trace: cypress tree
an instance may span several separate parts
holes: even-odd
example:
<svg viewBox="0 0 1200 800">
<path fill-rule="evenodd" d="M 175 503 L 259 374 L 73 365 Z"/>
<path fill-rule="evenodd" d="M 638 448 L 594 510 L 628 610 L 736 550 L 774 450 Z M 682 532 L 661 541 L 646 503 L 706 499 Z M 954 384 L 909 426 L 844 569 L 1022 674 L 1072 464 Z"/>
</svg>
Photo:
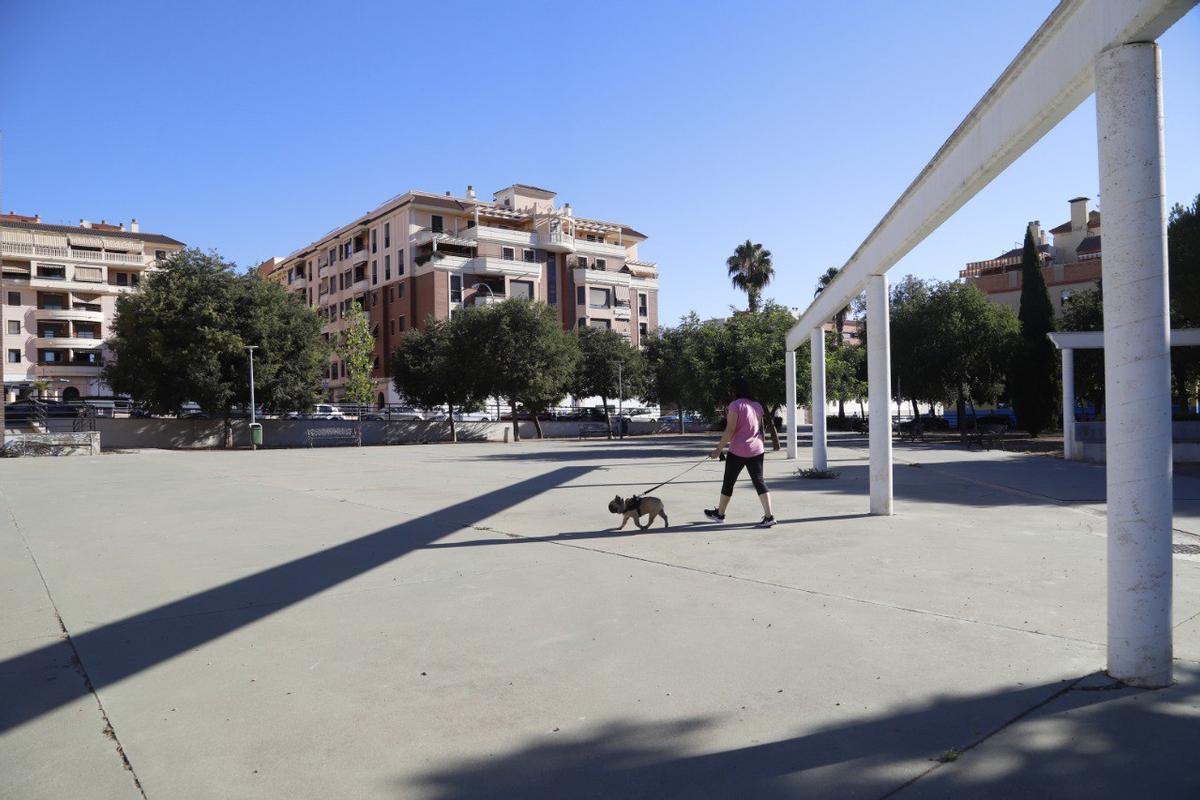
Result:
<svg viewBox="0 0 1200 800">
<path fill-rule="evenodd" d="M 1010 371 L 1009 392 L 1019 427 L 1034 437 L 1051 426 L 1057 405 L 1058 371 L 1058 353 L 1046 334 L 1054 330 L 1054 313 L 1041 268 L 1041 262 L 1031 231 L 1027 228 L 1024 241 L 1022 260 L 1022 286 L 1019 311 L 1020 337 Z"/>
</svg>

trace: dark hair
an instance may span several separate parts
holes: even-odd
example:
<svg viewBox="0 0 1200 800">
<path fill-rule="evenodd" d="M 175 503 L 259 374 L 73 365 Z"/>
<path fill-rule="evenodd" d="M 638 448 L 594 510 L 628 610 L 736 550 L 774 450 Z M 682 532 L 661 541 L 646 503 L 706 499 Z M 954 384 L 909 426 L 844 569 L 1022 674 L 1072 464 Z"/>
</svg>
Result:
<svg viewBox="0 0 1200 800">
<path fill-rule="evenodd" d="M 748 381 L 742 376 L 736 376 L 729 383 L 730 401 L 743 398 L 753 400 Z"/>
</svg>

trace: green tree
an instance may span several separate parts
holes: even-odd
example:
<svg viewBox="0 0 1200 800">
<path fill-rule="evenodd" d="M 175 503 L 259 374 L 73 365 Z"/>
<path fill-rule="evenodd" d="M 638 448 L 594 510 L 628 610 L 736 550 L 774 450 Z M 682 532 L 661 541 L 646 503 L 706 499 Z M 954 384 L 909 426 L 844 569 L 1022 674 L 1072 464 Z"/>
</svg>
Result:
<svg viewBox="0 0 1200 800">
<path fill-rule="evenodd" d="M 318 398 L 326 351 L 319 337 L 320 319 L 298 298 L 277 284 L 264 281 L 255 274 L 235 275 L 235 266 L 216 255 L 190 249 L 175 253 L 144 277 L 139 291 L 119 297 L 107 344 L 114 356 L 104 368 L 104 379 L 116 393 L 130 396 L 157 413 L 177 412 L 189 401 L 225 421 L 225 445 L 232 446 L 232 413 L 234 406 L 249 404 L 248 344 L 258 345 L 255 357 L 256 399 L 269 411 L 307 408 Z"/>
<path fill-rule="evenodd" d="M 1064 302 L 1059 320 L 1059 329 L 1066 331 L 1103 331 L 1103 303 L 1102 290 L 1098 282 L 1097 288 L 1073 292 L 1068 300 Z M 1091 401 L 1098 409 L 1103 407 L 1104 399 L 1104 368 L 1103 349 L 1081 349 L 1074 352 L 1075 382 L 1076 398 Z"/>
<path fill-rule="evenodd" d="M 545 304 L 518 298 L 509 299 L 483 308 L 479 320 L 479 337 L 473 345 L 481 352 L 480 362 L 487 393 L 506 398 L 513 410 L 514 439 L 519 440 L 517 404 L 532 414 L 539 439 L 543 433 L 537 415 L 560 402 L 567 395 L 580 355 L 576 337 L 562 329 L 554 309 Z"/>
<path fill-rule="evenodd" d="M 728 273 L 734 286 L 746 292 L 748 299 L 748 311 L 753 313 L 759 310 L 761 292 L 772 279 L 774 274 L 770 252 L 760 244 L 753 243 L 748 239 L 744 243 L 737 246 L 732 256 L 727 259 Z"/>
<path fill-rule="evenodd" d="M 678 411 L 678 427 L 681 434 L 685 432 L 685 416 L 688 411 L 701 411 L 700 407 L 694 402 L 696 370 L 691 361 L 692 350 L 690 345 L 700 326 L 699 318 L 693 313 L 682 319 L 679 326 L 672 328 L 661 328 L 644 341 L 643 355 L 645 370 L 643 398 L 665 409 L 671 403 Z"/>
<path fill-rule="evenodd" d="M 841 342 L 840 337 L 831 332 L 825 334 L 827 351 L 826 356 L 826 382 L 827 398 L 837 401 L 839 405 L 839 418 L 844 420 L 844 403 L 861 401 L 867 394 L 866 380 L 861 376 L 865 371 L 865 347 L 861 345 L 852 345 Z"/>
<path fill-rule="evenodd" d="M 369 319 L 357 300 L 352 302 L 350 310 L 346 317 L 348 325 L 342 335 L 338 346 L 339 354 L 346 365 L 347 383 L 345 391 L 346 398 L 357 407 L 357 415 L 359 419 L 359 446 L 362 440 L 362 415 L 374 397 L 374 382 L 371 376 L 374 354 L 375 340 L 371 332 Z"/>
<path fill-rule="evenodd" d="M 833 281 L 840 273 L 840 268 L 834 267 L 830 267 L 818 279 L 816 288 L 814 293 L 814 297 L 819 296 Z M 837 345 L 841 344 L 845 321 L 851 309 L 849 305 L 847 305 L 835 313 L 833 320 L 837 334 Z"/>
<path fill-rule="evenodd" d="M 577 397 L 600 396 L 604 408 L 609 440 L 613 437 L 612 424 L 608 400 L 615 396 L 621 382 L 625 395 L 638 395 L 642 376 L 643 366 L 641 354 L 620 334 L 609 329 L 589 326 L 576 330 L 580 356 L 570 388 L 570 393 Z"/>
<path fill-rule="evenodd" d="M 889 303 L 890 317 L 890 337 L 892 361 L 892 395 L 901 402 L 906 398 L 911 401 L 915 417 L 919 414 L 918 401 L 932 405 L 951 398 L 947 396 L 947 383 L 941 371 L 937 351 L 941 344 L 930 337 L 932 320 L 929 305 L 936 283 L 922 280 L 910 275 L 891 286 Z"/>
<path fill-rule="evenodd" d="M 1009 393 L 1019 426 L 1035 437 L 1052 424 L 1056 409 L 1059 365 L 1056 348 L 1046 335 L 1054 330 L 1054 313 L 1042 272 L 1042 260 L 1030 232 L 1027 228 L 1022 255 L 1022 286 L 1019 311 L 1020 339 L 1014 350 L 1008 385 Z"/>
<path fill-rule="evenodd" d="M 476 336 L 483 323 L 481 317 L 486 311 L 470 306 L 449 319 L 430 320 L 425 330 L 409 330 L 392 356 L 393 380 L 397 392 L 419 407 L 425 408 L 446 405 L 452 441 L 457 442 L 455 412 L 479 408 L 487 396 L 488 388 L 484 382 L 486 374 L 479 361 Z"/>
<path fill-rule="evenodd" d="M 1169 212 L 1168 223 L 1169 284 L 1172 328 L 1200 327 L 1200 194 L 1189 207 L 1177 203 Z M 1171 358 L 1174 389 L 1181 411 L 1186 410 L 1195 394 L 1200 374 L 1200 349 L 1189 347 L 1172 348 Z"/>
</svg>

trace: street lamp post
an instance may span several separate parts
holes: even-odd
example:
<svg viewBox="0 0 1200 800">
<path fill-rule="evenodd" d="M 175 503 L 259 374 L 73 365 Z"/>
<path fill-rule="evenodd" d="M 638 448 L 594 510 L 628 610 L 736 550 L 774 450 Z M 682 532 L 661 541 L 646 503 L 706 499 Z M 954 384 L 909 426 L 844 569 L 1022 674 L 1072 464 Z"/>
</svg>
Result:
<svg viewBox="0 0 1200 800">
<path fill-rule="evenodd" d="M 255 409 L 254 363 L 254 350 L 258 349 L 258 346 L 245 346 L 249 353 L 250 406 L 251 446 L 252 451 L 256 449 L 253 438 L 254 426 L 256 422 Z"/>
</svg>

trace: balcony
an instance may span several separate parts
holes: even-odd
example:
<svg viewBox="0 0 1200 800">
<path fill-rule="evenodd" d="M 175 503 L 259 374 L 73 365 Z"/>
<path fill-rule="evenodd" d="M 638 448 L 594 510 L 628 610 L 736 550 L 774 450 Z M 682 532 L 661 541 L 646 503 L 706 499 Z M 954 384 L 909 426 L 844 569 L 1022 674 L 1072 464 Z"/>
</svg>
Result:
<svg viewBox="0 0 1200 800">
<path fill-rule="evenodd" d="M 467 260 L 463 268 L 464 272 L 483 275 L 506 275 L 511 277 L 530 278 L 540 278 L 543 267 L 538 263 L 481 256 Z"/>
<path fill-rule="evenodd" d="M 628 304 L 622 304 L 618 303 L 613 308 L 613 315 L 616 320 L 629 320 L 631 317 L 631 310 Z"/>
<path fill-rule="evenodd" d="M 529 231 L 515 230 L 481 225 L 471 227 L 459 232 L 457 237 L 472 243 L 484 241 L 523 247 L 529 247 L 538 246 L 535 235 Z"/>
<path fill-rule="evenodd" d="M 47 377 L 86 377 L 96 375 L 103 366 L 102 360 L 91 364 L 68 361 L 42 362 L 38 361 L 38 376 Z"/>
<path fill-rule="evenodd" d="M 71 337 L 67 336 L 38 336 L 34 338 L 34 345 L 39 348 L 54 348 L 63 349 L 67 348 L 90 349 L 97 349 L 103 344 L 103 340 L 99 338 Z"/>
<path fill-rule="evenodd" d="M 56 321 L 103 322 L 103 314 L 98 307 L 94 311 L 87 308 L 80 308 L 78 304 L 76 307 L 68 309 L 41 308 L 34 311 L 34 319 L 40 321 Z"/>
<path fill-rule="evenodd" d="M 360 249 L 362 250 L 357 251 L 352 254 L 351 263 L 356 266 L 361 264 L 365 264 L 369 259 L 369 252 L 367 248 Z"/>
<path fill-rule="evenodd" d="M 573 237 L 562 231 L 538 232 L 535 237 L 536 246 L 551 252 L 568 253 L 575 251 L 580 242 Z"/>
<path fill-rule="evenodd" d="M 573 274 L 575 285 L 624 286 L 631 286 L 631 274 L 624 272 L 591 269 L 574 267 Z"/>
<path fill-rule="evenodd" d="M 592 254 L 606 258 L 624 258 L 626 254 L 625 248 L 621 245 L 599 242 L 588 241 L 584 238 L 580 237 L 576 237 L 574 241 L 574 251 L 580 253 Z"/>
</svg>

